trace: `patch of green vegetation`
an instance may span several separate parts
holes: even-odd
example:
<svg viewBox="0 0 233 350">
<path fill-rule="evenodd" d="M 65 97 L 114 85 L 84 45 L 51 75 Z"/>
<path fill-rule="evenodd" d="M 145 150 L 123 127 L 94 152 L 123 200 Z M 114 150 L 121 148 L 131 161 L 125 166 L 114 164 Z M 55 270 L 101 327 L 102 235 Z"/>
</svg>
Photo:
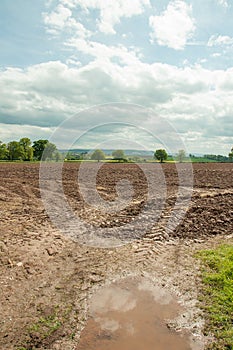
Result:
<svg viewBox="0 0 233 350">
<path fill-rule="evenodd" d="M 218 161 L 210 159 L 203 157 L 190 157 L 191 162 L 194 163 L 215 163 Z"/>
<path fill-rule="evenodd" d="M 55 313 L 45 317 L 40 317 L 38 321 L 31 326 L 29 330 L 31 333 L 35 332 L 40 334 L 40 338 L 43 339 L 47 338 L 48 337 L 54 332 L 61 327 L 62 324 L 58 317 L 56 313 Z"/>
<path fill-rule="evenodd" d="M 20 347 L 16 350 L 33 350 L 39 347 L 46 346 L 54 341 L 54 339 L 58 339 L 61 335 L 65 324 L 65 322 L 69 321 L 71 313 L 73 309 L 71 303 L 64 308 L 62 308 L 58 305 L 51 307 L 50 311 L 46 310 L 45 312 L 39 309 L 40 315 L 37 319 L 37 321 L 27 327 L 27 333 L 20 343 Z M 75 334 L 73 333 L 73 338 Z"/>
<path fill-rule="evenodd" d="M 75 337 L 75 332 L 72 332 L 70 336 L 70 340 L 71 338 L 73 340 Z"/>
<path fill-rule="evenodd" d="M 202 294 L 200 300 L 206 316 L 206 323 L 205 330 L 206 334 L 213 334 L 215 338 L 215 343 L 210 345 L 209 349 L 216 349 L 220 350 L 227 349 L 233 349 L 233 244 L 225 244 L 218 247 L 217 249 L 201 251 L 198 256 L 203 262 L 202 278 L 203 284 Z"/>
<path fill-rule="evenodd" d="M 28 334 L 30 338 L 26 341 L 27 345 L 26 349 L 25 350 L 30 349 L 30 350 L 36 348 L 38 344 L 43 344 L 44 341 L 48 341 L 48 340 L 63 324 L 63 316 L 65 316 L 60 313 L 58 305 L 57 307 L 52 308 L 50 313 L 45 315 L 41 315 L 37 321 L 28 327 Z M 22 350 L 23 350 L 25 349 L 23 347 Z"/>
</svg>

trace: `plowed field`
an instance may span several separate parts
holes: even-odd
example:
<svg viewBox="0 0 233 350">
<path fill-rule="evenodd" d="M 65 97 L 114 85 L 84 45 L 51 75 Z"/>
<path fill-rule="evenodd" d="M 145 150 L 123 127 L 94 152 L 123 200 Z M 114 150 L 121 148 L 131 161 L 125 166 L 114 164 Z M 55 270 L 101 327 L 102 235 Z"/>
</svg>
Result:
<svg viewBox="0 0 233 350">
<path fill-rule="evenodd" d="M 81 332 L 86 323 L 89 298 L 102 286 L 127 276 L 143 276 L 174 293 L 184 308 L 182 316 L 168 326 L 176 329 L 186 329 L 191 332 L 194 339 L 208 341 L 202 336 L 203 318 L 196 304 L 199 279 L 199 266 L 193 254 L 198 250 L 232 238 L 233 226 L 233 164 L 193 164 L 194 177 L 192 197 L 190 203 L 184 200 L 183 205 L 186 212 L 176 227 L 167 229 L 169 220 L 173 214 L 179 188 L 178 174 L 174 164 L 163 164 L 161 183 L 165 180 L 166 194 L 163 205 L 159 206 L 161 198 L 152 198 L 150 204 L 159 215 L 157 219 L 143 231 L 147 216 L 154 210 L 151 206 L 148 214 L 143 214 L 148 197 L 148 184 L 144 172 L 135 164 L 104 163 L 97 174 L 95 187 L 101 199 L 110 203 L 117 199 L 117 183 L 125 179 L 132 184 L 132 199 L 126 206 L 117 212 L 103 212 L 85 201 L 77 181 L 79 163 L 65 163 L 63 170 L 63 189 L 73 213 L 88 225 L 89 230 L 111 229 L 111 238 L 119 233 L 123 226 L 135 223 L 135 229 L 124 231 L 123 243 L 130 242 L 117 247 L 102 247 L 85 244 L 85 232 L 80 242 L 78 228 L 76 238 L 59 230 L 46 211 L 40 194 L 39 177 L 39 164 L 13 163 L 1 163 L 0 168 L 0 291 L 0 349 L 77 349 Z M 86 165 L 86 189 L 93 184 L 89 178 L 93 162 Z M 149 174 L 156 173 L 158 164 L 147 164 Z M 55 197 L 59 195 L 51 186 L 48 177 L 47 188 L 51 195 Z M 178 164 L 185 178 L 188 165 Z M 159 188 L 161 171 L 157 178 L 159 195 L 163 195 Z M 144 216 L 140 224 L 136 222 L 141 212 Z M 127 192 L 128 187 L 123 184 L 121 188 Z M 52 163 L 50 174 L 55 170 Z M 102 233 L 101 240 L 106 239 Z"/>
</svg>

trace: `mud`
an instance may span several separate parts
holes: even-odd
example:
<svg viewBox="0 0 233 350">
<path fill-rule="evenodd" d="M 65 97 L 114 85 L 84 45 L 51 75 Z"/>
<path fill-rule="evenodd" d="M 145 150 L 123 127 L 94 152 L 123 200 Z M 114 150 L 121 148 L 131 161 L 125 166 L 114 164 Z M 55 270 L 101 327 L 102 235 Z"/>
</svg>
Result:
<svg viewBox="0 0 233 350">
<path fill-rule="evenodd" d="M 175 299 L 168 291 L 152 284 L 149 280 L 143 279 L 125 279 L 102 289 L 92 297 L 90 304 L 89 319 L 86 327 L 81 335 L 80 343 L 76 350 L 109 350 L 139 350 L 143 349 L 150 350 L 162 350 L 166 349 L 181 350 L 202 349 L 201 345 L 194 344 L 190 339 L 190 335 L 183 332 L 176 332 L 168 327 L 167 320 L 175 318 L 178 314 L 182 312 L 182 309 Z"/>
<path fill-rule="evenodd" d="M 104 285 L 113 283 L 122 278 L 136 276 L 151 279 L 154 284 L 171 292 L 177 299 L 182 310 L 176 318 L 167 322 L 169 329 L 175 332 L 188 332 L 192 341 L 196 344 L 209 342 L 209 338 L 202 334 L 204 322 L 202 313 L 198 306 L 197 298 L 200 272 L 198 263 L 194 255 L 197 250 L 216 245 L 220 242 L 232 239 L 233 219 L 232 205 L 233 201 L 233 164 L 194 164 L 194 188 L 193 195 L 185 216 L 176 230 L 167 232 L 166 228 L 177 194 L 178 182 L 177 173 L 173 164 L 164 164 L 163 169 L 167 185 L 167 197 L 159 220 L 139 239 L 135 239 L 129 244 L 117 248 L 105 249 L 86 246 L 63 235 L 50 220 L 41 201 L 39 186 L 39 164 L 16 163 L 12 164 L 0 163 L 0 170 L 0 306 L 0 350 L 36 349 L 57 350 L 61 349 L 72 350 L 78 347 L 81 332 L 86 327 L 89 301 Z M 132 202 L 116 216 L 111 214 L 103 215 L 86 204 L 80 194 L 77 182 L 78 164 L 65 164 L 63 175 L 64 190 L 74 211 L 96 227 L 116 227 L 134 219 L 142 209 L 147 195 L 147 187 L 142 173 L 132 164 L 108 164 L 98 173 L 97 182 L 98 191 L 103 198 L 111 201 L 116 196 L 115 183 L 123 178 L 133 181 L 135 190 Z M 185 173 L 185 163 L 182 167 Z"/>
</svg>

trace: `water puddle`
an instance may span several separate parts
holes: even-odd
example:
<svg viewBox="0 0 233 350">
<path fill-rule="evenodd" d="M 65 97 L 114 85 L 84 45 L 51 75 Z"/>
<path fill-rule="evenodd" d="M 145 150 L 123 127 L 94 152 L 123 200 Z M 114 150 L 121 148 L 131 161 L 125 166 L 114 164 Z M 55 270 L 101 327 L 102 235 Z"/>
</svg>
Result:
<svg viewBox="0 0 233 350">
<path fill-rule="evenodd" d="M 181 311 L 180 306 L 169 293 L 160 288 L 155 286 L 149 281 L 145 279 L 125 279 L 99 290 L 92 298 L 89 312 L 90 316 L 87 325 L 82 333 L 79 345 L 77 350 L 163 350 L 167 349 L 178 350 L 188 350 L 194 349 L 191 343 L 189 335 L 169 329 L 166 324 L 166 320 L 175 318 Z"/>
</svg>

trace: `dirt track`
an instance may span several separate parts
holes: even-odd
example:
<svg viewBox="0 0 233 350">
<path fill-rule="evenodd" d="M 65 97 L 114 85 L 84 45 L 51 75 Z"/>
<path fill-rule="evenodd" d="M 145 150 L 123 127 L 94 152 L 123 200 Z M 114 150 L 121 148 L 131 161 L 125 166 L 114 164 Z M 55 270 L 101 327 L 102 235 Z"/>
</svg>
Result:
<svg viewBox="0 0 233 350">
<path fill-rule="evenodd" d="M 201 340 L 203 321 L 196 305 L 196 296 L 198 285 L 198 265 L 192 255 L 195 250 L 215 244 L 221 240 L 231 237 L 233 225 L 233 177 L 233 164 L 194 164 L 194 189 L 191 203 L 184 219 L 174 231 L 167 231 L 166 226 L 177 195 L 178 179 L 174 164 L 163 164 L 167 187 L 167 197 L 159 222 L 140 239 L 133 239 L 131 243 L 121 247 L 109 249 L 89 247 L 78 243 L 65 236 L 52 224 L 45 211 L 40 197 L 39 182 L 39 164 L 15 164 L 0 164 L 1 190 L 0 194 L 1 212 L 0 261 L 1 267 L 0 284 L 1 288 L 0 303 L 0 349 L 35 349 L 76 349 L 81 331 L 86 321 L 88 299 L 100 286 L 125 276 L 139 275 L 147 277 L 175 293 L 187 311 L 169 327 L 189 329 L 195 339 Z M 134 193 L 132 203 L 118 214 L 104 215 L 92 209 L 90 205 L 86 205 L 79 193 L 77 182 L 78 164 L 71 163 L 66 165 L 63 174 L 63 186 L 71 206 L 83 219 L 97 227 L 121 227 L 123 223 L 131 222 L 142 210 L 147 197 L 147 183 L 142 171 L 134 164 L 105 164 L 98 173 L 97 188 L 102 198 L 111 201 L 116 199 L 116 183 L 124 177 L 133 183 Z M 149 165 L 151 172 L 155 165 Z M 182 164 L 183 172 L 186 166 Z"/>
</svg>

